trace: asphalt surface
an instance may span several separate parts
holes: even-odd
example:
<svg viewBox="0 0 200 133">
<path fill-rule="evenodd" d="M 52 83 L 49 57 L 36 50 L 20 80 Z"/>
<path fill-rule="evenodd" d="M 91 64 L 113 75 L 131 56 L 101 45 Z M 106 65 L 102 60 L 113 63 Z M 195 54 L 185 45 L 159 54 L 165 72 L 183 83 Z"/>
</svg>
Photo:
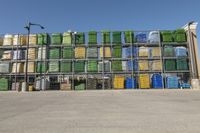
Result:
<svg viewBox="0 0 200 133">
<path fill-rule="evenodd" d="M 0 133 L 200 133 L 200 91 L 196 90 L 120 90 L 106 90 L 104 91 L 58 91 L 36 92 L 28 92 L 24 93 L 12 92 L 0 92 Z"/>
</svg>

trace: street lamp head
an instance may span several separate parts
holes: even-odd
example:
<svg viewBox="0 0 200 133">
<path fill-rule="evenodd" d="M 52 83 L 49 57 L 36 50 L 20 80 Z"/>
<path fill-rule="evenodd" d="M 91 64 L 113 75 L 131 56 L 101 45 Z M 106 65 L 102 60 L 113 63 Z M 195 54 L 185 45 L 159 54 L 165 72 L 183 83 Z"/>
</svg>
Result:
<svg viewBox="0 0 200 133">
<path fill-rule="evenodd" d="M 45 29 L 45 27 L 41 26 L 41 29 Z"/>
</svg>

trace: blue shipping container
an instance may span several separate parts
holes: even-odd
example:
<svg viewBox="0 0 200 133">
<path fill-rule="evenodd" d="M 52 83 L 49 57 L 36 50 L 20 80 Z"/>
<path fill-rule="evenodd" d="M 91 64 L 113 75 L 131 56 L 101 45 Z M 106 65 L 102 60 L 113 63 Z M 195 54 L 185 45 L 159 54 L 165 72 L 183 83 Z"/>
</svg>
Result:
<svg viewBox="0 0 200 133">
<path fill-rule="evenodd" d="M 161 74 L 153 74 L 152 79 L 151 77 L 152 83 L 152 87 L 155 88 L 163 88 L 163 79 Z"/>
<path fill-rule="evenodd" d="M 178 77 L 176 76 L 168 76 L 167 79 L 166 88 L 173 89 L 174 88 L 178 88 L 179 87 L 178 82 Z"/>
<path fill-rule="evenodd" d="M 185 47 L 176 47 L 175 52 L 177 57 L 183 56 L 182 57 L 188 56 L 187 55 L 187 51 Z"/>
<path fill-rule="evenodd" d="M 130 89 L 134 88 L 135 90 L 136 86 L 136 79 L 134 78 L 129 78 L 131 77 L 127 78 L 126 79 L 126 89 Z"/>
<path fill-rule="evenodd" d="M 147 37 L 146 33 L 138 33 L 136 36 L 136 41 L 139 43 L 146 43 L 147 41 Z"/>
</svg>

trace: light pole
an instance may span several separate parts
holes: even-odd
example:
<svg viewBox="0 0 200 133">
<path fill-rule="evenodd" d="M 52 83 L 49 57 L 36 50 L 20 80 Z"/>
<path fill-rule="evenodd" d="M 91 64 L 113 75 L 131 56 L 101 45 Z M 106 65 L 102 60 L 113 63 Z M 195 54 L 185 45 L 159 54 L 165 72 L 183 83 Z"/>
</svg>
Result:
<svg viewBox="0 0 200 133">
<path fill-rule="evenodd" d="M 29 22 L 28 25 L 27 25 L 23 28 L 27 29 L 28 33 L 27 43 L 26 52 L 26 58 L 25 65 L 26 63 L 25 68 L 25 90 L 26 88 L 25 92 L 27 90 L 28 86 L 29 82 L 28 84 L 28 58 L 29 44 L 29 38 L 31 27 L 32 26 L 37 26 L 41 28 L 41 29 L 45 29 L 44 28 L 42 25 L 38 24 L 36 24 Z"/>
</svg>

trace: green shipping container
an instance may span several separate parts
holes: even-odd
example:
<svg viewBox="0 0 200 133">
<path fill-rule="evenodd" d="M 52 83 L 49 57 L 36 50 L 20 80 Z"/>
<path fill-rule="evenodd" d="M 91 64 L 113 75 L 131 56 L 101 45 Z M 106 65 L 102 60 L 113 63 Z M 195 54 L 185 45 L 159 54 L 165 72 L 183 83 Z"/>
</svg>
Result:
<svg viewBox="0 0 200 133">
<path fill-rule="evenodd" d="M 188 64 L 187 59 L 177 59 L 176 62 L 177 70 L 188 70 L 189 68 L 188 69 Z"/>
<path fill-rule="evenodd" d="M 115 46 L 113 47 L 112 56 L 114 58 L 121 58 L 122 56 L 122 47 L 120 46 Z"/>
<path fill-rule="evenodd" d="M 171 31 L 163 31 L 162 33 L 161 31 L 162 42 L 173 42 L 173 32 Z"/>
<path fill-rule="evenodd" d="M 98 67 L 97 65 L 97 61 L 88 61 L 87 67 L 87 71 L 90 72 L 97 72 L 97 68 L 98 70 L 97 66 Z"/>
<path fill-rule="evenodd" d="M 58 48 L 52 48 L 51 50 L 50 48 L 49 54 L 49 58 L 52 59 L 59 59 L 60 57 L 60 49 Z"/>
<path fill-rule="evenodd" d="M 65 45 L 72 45 L 72 33 L 68 32 L 64 32 L 63 35 L 62 43 Z"/>
<path fill-rule="evenodd" d="M 173 47 L 164 47 L 164 56 L 167 57 L 175 57 L 175 51 Z"/>
<path fill-rule="evenodd" d="M 85 44 L 85 34 L 82 32 L 77 32 L 79 33 L 75 34 L 75 43 L 76 45 Z"/>
<path fill-rule="evenodd" d="M 85 61 L 77 61 L 75 62 L 74 63 L 74 72 L 85 72 Z"/>
<path fill-rule="evenodd" d="M 112 71 L 122 71 L 122 62 L 120 61 L 112 61 Z"/>
<path fill-rule="evenodd" d="M 111 40 L 110 42 L 110 32 L 108 31 L 102 31 L 102 43 L 105 44 L 110 44 Z"/>
<path fill-rule="evenodd" d="M 63 50 L 62 57 L 64 59 L 72 59 L 74 56 L 73 52 L 73 48 L 69 47 L 68 48 L 64 48 Z"/>
<path fill-rule="evenodd" d="M 172 59 L 166 59 L 165 62 L 165 70 L 168 71 L 175 71 L 176 69 L 176 60 Z"/>
<path fill-rule="evenodd" d="M 88 40 L 88 44 L 97 44 L 97 32 L 95 31 L 90 31 L 88 34 L 89 39 Z"/>
<path fill-rule="evenodd" d="M 121 38 L 121 32 L 120 31 L 116 31 L 112 33 L 112 43 L 115 44 L 121 44 L 122 43 Z"/>
<path fill-rule="evenodd" d="M 187 40 L 186 34 L 184 29 L 177 29 L 175 32 L 175 41 L 178 42 L 186 42 Z"/>
<path fill-rule="evenodd" d="M 37 73 L 45 73 L 47 69 L 46 64 L 43 62 L 38 62 L 37 65 Z"/>
<path fill-rule="evenodd" d="M 77 90 L 85 90 L 86 88 L 85 81 L 83 80 L 77 81 L 79 80 L 75 80 L 74 83 L 75 84 L 74 89 Z"/>
<path fill-rule="evenodd" d="M 9 84 L 8 79 L 4 78 L 0 78 L 0 91 L 7 91 L 9 88 Z"/>
<path fill-rule="evenodd" d="M 132 31 L 125 31 L 124 33 L 125 39 L 125 43 L 131 44 L 134 43 L 134 32 Z"/>
<path fill-rule="evenodd" d="M 53 33 L 51 37 L 51 44 L 56 45 L 60 45 L 62 42 L 62 38 L 60 33 Z"/>
<path fill-rule="evenodd" d="M 37 40 L 38 44 L 39 45 L 47 45 L 49 42 L 49 35 L 46 33 L 42 33 L 44 34 L 38 34 L 38 39 L 37 37 L 38 41 Z"/>
<path fill-rule="evenodd" d="M 59 72 L 59 62 L 57 61 L 50 61 L 49 64 L 49 72 Z"/>
<path fill-rule="evenodd" d="M 70 61 L 65 61 L 61 62 L 61 66 L 60 64 L 61 69 L 60 67 L 61 72 L 66 72 L 64 73 L 71 72 L 72 72 L 72 62 Z"/>
</svg>

